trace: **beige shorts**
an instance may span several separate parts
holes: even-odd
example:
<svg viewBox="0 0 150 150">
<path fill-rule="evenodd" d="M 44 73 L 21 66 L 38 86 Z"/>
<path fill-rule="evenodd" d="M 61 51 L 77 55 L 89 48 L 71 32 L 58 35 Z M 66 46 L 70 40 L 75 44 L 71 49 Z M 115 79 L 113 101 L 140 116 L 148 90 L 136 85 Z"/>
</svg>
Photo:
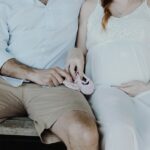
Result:
<svg viewBox="0 0 150 150">
<path fill-rule="evenodd" d="M 11 117 L 18 116 L 22 116 L 28 114 L 29 117 L 35 122 L 35 126 L 39 135 L 42 141 L 42 139 L 41 135 L 45 129 L 50 129 L 60 116 L 65 113 L 70 111 L 77 110 L 86 112 L 93 117 L 93 114 L 89 105 L 87 101 L 83 95 L 80 92 L 69 89 L 63 86 L 55 87 L 48 88 L 37 85 L 33 83 L 25 83 L 21 86 L 16 88 L 11 86 L 2 79 L 0 77 L 0 119 L 2 120 Z M 48 141 L 48 139 L 45 140 Z"/>
</svg>

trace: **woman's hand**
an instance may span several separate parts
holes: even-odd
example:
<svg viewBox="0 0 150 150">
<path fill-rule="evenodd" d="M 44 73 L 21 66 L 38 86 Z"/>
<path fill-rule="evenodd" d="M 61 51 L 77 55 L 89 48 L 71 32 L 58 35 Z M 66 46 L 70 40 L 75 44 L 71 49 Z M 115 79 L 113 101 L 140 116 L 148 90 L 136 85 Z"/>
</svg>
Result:
<svg viewBox="0 0 150 150">
<path fill-rule="evenodd" d="M 84 55 L 81 49 L 77 48 L 75 48 L 72 50 L 71 51 L 68 56 L 66 66 L 67 71 L 71 74 L 72 78 L 75 79 L 76 73 L 77 71 L 82 79 L 83 75 L 84 69 Z"/>
<path fill-rule="evenodd" d="M 141 82 L 143 81 L 138 81 L 134 80 L 136 81 L 130 81 L 132 82 L 125 83 L 120 86 L 117 86 L 118 88 L 126 93 L 130 96 L 134 97 L 139 94 L 146 91 L 150 90 L 150 84 L 149 83 Z"/>
</svg>

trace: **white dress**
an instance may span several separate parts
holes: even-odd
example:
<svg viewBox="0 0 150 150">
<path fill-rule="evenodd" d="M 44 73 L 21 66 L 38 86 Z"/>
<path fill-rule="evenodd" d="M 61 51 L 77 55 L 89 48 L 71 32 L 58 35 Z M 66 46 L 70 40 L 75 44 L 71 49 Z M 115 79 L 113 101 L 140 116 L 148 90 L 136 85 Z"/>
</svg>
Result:
<svg viewBox="0 0 150 150">
<path fill-rule="evenodd" d="M 101 23 L 103 15 L 103 9 L 98 2 L 95 9 L 91 15 L 88 21 L 87 32 L 87 47 L 88 51 L 87 58 L 86 74 L 94 81 L 96 88 L 95 93 L 91 96 L 90 101 L 92 107 L 94 111 L 98 121 L 101 126 L 100 130 L 104 133 L 104 150 L 150 150 L 150 91 L 145 92 L 136 96 L 135 98 L 129 96 L 120 90 L 116 88 L 111 87 L 111 85 L 118 85 L 134 80 L 138 80 L 146 82 L 150 81 L 150 9 L 145 0 L 136 10 L 125 16 L 120 18 L 114 17 L 112 16 L 109 20 L 106 31 L 102 30 Z"/>
</svg>

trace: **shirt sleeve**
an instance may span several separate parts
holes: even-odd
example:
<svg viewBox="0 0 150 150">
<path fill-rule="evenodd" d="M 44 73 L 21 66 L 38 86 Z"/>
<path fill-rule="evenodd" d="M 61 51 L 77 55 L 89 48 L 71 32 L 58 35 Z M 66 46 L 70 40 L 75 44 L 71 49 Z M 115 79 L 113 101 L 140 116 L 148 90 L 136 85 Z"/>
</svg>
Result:
<svg viewBox="0 0 150 150">
<path fill-rule="evenodd" d="M 12 58 L 14 58 L 9 52 L 7 48 L 8 48 L 9 38 L 9 31 L 7 22 L 8 16 L 8 8 L 4 5 L 6 4 L 2 4 L 0 1 L 0 68 L 2 67 L 5 62 Z"/>
</svg>

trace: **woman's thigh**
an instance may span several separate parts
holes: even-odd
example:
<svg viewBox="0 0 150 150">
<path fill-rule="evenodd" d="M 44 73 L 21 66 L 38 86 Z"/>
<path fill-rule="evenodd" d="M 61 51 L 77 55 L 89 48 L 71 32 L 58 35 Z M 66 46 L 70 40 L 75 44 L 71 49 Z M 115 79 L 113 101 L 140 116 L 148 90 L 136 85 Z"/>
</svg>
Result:
<svg viewBox="0 0 150 150">
<path fill-rule="evenodd" d="M 91 105 L 94 111 L 98 121 L 100 121 L 101 126 L 102 125 L 109 126 L 114 124 L 115 125 L 119 123 L 123 124 L 125 123 L 130 125 L 134 125 L 135 111 L 133 99 L 126 94 L 120 90 L 116 88 L 112 87 L 104 86 L 101 86 L 97 87 L 95 92 L 92 96 L 90 100 Z"/>
<path fill-rule="evenodd" d="M 150 131 L 150 91 L 146 91 L 148 92 L 145 92 L 136 96 L 134 99 L 135 106 L 136 112 L 137 116 L 136 114 L 136 120 L 135 118 L 136 122 L 138 131 L 140 135 L 141 142 L 144 143 L 145 147 L 146 145 L 148 150 L 150 146 L 150 133 L 149 135 Z"/>
</svg>

